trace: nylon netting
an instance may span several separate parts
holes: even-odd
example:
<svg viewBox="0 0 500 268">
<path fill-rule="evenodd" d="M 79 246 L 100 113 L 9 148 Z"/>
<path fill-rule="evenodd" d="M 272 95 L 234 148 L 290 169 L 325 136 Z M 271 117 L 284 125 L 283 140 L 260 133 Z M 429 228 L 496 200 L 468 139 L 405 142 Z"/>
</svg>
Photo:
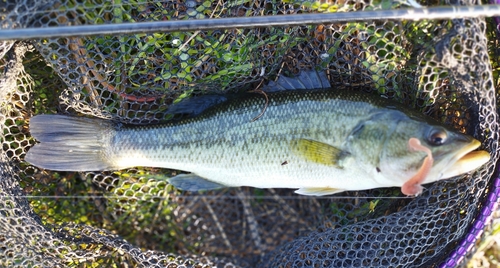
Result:
<svg viewBox="0 0 500 268">
<path fill-rule="evenodd" d="M 387 20 L 287 27 L 263 27 L 244 29 L 50 38 L 24 41 L 0 41 L 0 115 L 3 147 L 0 168 L 0 266 L 43 267 L 145 266 L 192 267 L 226 266 L 231 267 L 433 267 L 457 264 L 471 253 L 474 240 L 464 243 L 473 231 L 483 226 L 498 187 L 494 175 L 498 143 L 496 69 L 498 62 L 494 21 L 482 18 L 448 20 L 393 21 Z M 312 68 L 326 73 L 333 88 L 360 90 L 394 99 L 480 140 L 493 158 L 475 173 L 428 185 L 420 197 L 406 198 L 395 188 L 343 193 L 319 198 L 300 196 L 290 190 L 242 188 L 196 193 L 178 192 L 163 179 L 177 171 L 148 168 L 103 172 L 70 173 L 41 170 L 23 161 L 26 151 L 36 142 L 29 134 L 28 122 L 32 115 L 46 113 L 76 114 L 140 124 L 168 121 L 167 108 L 175 101 L 200 94 L 238 92 L 256 89 L 282 75 L 290 75 Z M 409 3 L 386 1 L 226 1 L 34 1 L 0 2 L 1 29 L 14 29 L 152 21 L 336 12 L 408 8 Z M 480 4 L 473 1 L 429 1 L 419 3 L 425 6 Z"/>
</svg>

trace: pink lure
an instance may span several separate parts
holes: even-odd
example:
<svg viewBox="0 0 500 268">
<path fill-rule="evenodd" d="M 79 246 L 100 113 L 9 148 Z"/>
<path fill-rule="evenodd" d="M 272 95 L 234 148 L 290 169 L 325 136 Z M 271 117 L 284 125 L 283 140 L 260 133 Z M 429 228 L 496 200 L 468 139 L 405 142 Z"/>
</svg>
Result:
<svg viewBox="0 0 500 268">
<path fill-rule="evenodd" d="M 422 145 L 419 139 L 415 138 L 410 138 L 408 144 L 410 149 L 417 151 L 422 151 L 428 154 L 424 160 L 422 165 L 416 174 L 402 186 L 401 190 L 403 194 L 411 196 L 416 196 L 422 193 L 423 189 L 421 185 L 425 180 L 433 165 L 433 161 L 432 153 L 430 149 Z"/>
</svg>

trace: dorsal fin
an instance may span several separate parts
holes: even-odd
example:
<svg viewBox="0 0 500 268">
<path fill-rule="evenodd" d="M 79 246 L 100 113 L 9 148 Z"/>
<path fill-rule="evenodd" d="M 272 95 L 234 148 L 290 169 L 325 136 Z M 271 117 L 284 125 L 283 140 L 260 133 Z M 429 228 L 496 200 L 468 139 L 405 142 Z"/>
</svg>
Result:
<svg viewBox="0 0 500 268">
<path fill-rule="evenodd" d="M 167 114 L 178 115 L 184 115 L 192 117 L 196 116 L 200 114 L 207 109 L 216 105 L 224 102 L 228 100 L 228 96 L 226 96 L 219 94 L 208 94 L 206 95 L 196 96 L 185 99 L 181 101 L 170 106 L 167 111 Z"/>
<path fill-rule="evenodd" d="M 313 70 L 303 70 L 295 77 L 287 77 L 283 75 L 278 78 L 276 82 L 272 81 L 263 87 L 263 91 L 268 92 L 273 92 L 291 90 L 304 90 L 319 89 L 330 88 L 331 86 L 324 72 L 320 72 Z"/>
<path fill-rule="evenodd" d="M 318 72 L 314 70 L 309 70 L 307 71 L 302 71 L 295 77 L 288 77 L 281 75 L 276 82 L 272 81 L 265 85 L 262 90 L 269 93 L 273 92 L 291 90 L 306 90 L 327 88 L 331 87 L 329 82 L 324 72 Z M 167 111 L 167 114 L 178 115 L 184 115 L 190 117 L 194 117 L 202 113 L 209 108 L 232 99 L 235 99 L 242 94 L 207 94 L 198 96 L 190 97 L 170 106 Z"/>
</svg>

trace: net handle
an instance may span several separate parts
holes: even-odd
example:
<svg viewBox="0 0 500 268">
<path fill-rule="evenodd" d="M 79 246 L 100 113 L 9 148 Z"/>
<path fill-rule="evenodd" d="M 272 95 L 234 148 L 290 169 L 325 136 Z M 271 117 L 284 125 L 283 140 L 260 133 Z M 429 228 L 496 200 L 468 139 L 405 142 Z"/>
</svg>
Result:
<svg viewBox="0 0 500 268">
<path fill-rule="evenodd" d="M 500 16 L 500 5 L 482 5 L 478 6 L 455 6 L 420 8 L 411 8 L 391 10 L 381 10 L 331 13 L 318 13 L 245 17 L 199 19 L 143 22 L 89 25 L 60 26 L 44 28 L 9 29 L 0 30 L 0 41 L 11 40 L 21 40 L 43 38 L 72 37 L 79 37 L 97 35 L 112 35 L 163 32 L 209 30 L 219 30 L 239 28 L 249 28 L 279 26 L 298 26 L 308 24 L 324 24 L 380 20 L 404 20 L 447 19 Z"/>
</svg>

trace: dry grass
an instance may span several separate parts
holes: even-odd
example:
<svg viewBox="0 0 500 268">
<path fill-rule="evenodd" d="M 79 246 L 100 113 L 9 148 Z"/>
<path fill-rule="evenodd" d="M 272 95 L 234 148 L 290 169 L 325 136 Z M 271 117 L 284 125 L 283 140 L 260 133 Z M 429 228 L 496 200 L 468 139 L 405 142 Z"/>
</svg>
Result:
<svg viewBox="0 0 500 268">
<path fill-rule="evenodd" d="M 486 234 L 481 242 L 479 243 L 477 251 L 467 265 L 468 268 L 473 268 L 486 267 L 495 268 L 500 267 L 500 210 L 495 212 L 493 222 L 491 226 L 485 230 Z"/>
</svg>

